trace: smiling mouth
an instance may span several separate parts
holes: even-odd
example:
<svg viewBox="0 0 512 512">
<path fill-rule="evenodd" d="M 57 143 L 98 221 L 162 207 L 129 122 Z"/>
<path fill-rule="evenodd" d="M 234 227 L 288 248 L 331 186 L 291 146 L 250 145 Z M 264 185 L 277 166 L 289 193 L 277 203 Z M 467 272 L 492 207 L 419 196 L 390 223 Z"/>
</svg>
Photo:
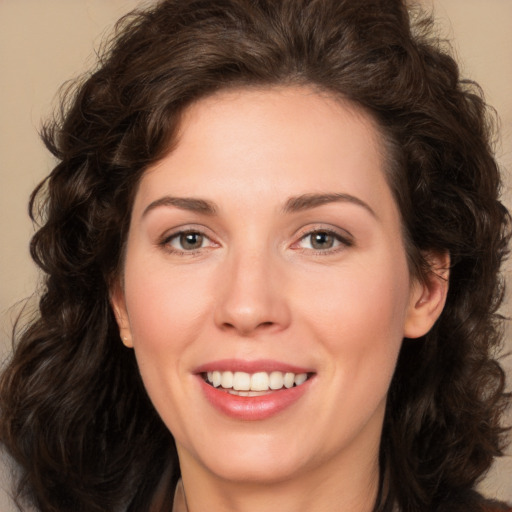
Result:
<svg viewBox="0 0 512 512">
<path fill-rule="evenodd" d="M 239 396 L 260 396 L 284 389 L 288 389 L 299 386 L 308 380 L 312 374 L 305 373 L 279 372 L 281 371 L 248 373 L 244 372 L 218 371 L 210 371 L 202 374 L 203 378 L 209 385 L 227 393 Z"/>
</svg>

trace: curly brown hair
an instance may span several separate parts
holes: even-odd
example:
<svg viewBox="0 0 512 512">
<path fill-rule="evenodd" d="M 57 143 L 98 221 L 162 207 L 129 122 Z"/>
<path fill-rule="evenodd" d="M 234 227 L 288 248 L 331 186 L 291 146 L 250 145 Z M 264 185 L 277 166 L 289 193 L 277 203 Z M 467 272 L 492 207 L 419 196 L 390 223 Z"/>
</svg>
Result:
<svg viewBox="0 0 512 512">
<path fill-rule="evenodd" d="M 501 317 L 496 313 L 504 295 L 499 271 L 510 237 L 510 215 L 499 200 L 500 173 L 492 153 L 492 124 L 478 85 L 461 79 L 454 59 L 431 34 L 431 20 L 422 15 L 412 18 L 404 2 L 397 0 L 164 0 L 148 10 L 132 13 L 121 20 L 96 69 L 65 96 L 61 116 L 44 126 L 42 138 L 59 161 L 49 177 L 35 189 L 30 202 L 31 216 L 42 224 L 31 243 L 31 256 L 46 275 L 37 317 L 16 334 L 16 349 L 0 380 L 1 440 L 19 466 L 17 497 L 45 512 L 149 511 L 155 491 L 165 473 L 171 490 L 180 474 L 172 437 L 154 409 L 141 382 L 133 353 L 122 346 L 108 293 L 120 273 L 132 202 L 143 171 L 171 150 L 181 113 L 193 102 L 224 88 L 283 85 L 309 85 L 356 103 L 374 118 L 386 143 L 390 187 L 400 208 L 411 271 L 420 278 L 430 271 L 425 251 L 449 252 L 451 259 L 450 284 L 446 307 L 433 329 L 419 341 L 404 341 L 389 394 L 381 447 L 381 492 L 375 511 L 390 510 L 395 503 L 404 511 L 480 510 L 480 497 L 471 489 L 504 448 L 505 430 L 499 422 L 510 398 L 505 392 L 505 375 L 496 358 L 501 341 Z"/>
</svg>

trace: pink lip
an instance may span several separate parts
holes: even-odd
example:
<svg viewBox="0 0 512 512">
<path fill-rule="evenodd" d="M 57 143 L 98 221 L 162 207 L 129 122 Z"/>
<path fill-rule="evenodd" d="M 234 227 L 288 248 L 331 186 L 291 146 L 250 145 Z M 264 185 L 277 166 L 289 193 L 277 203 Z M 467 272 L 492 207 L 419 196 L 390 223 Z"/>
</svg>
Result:
<svg viewBox="0 0 512 512">
<path fill-rule="evenodd" d="M 209 403 L 221 413 L 234 419 L 249 421 L 255 421 L 267 419 L 277 414 L 291 406 L 301 398 L 309 389 L 314 378 L 310 378 L 299 386 L 273 391 L 267 394 L 253 397 L 248 397 L 233 395 L 221 389 L 212 386 L 204 380 L 203 374 L 210 371 L 241 371 L 249 373 L 255 373 L 259 371 L 264 371 L 268 372 L 275 371 L 298 373 L 312 373 L 311 369 L 291 365 L 271 360 L 246 361 L 230 359 L 225 359 L 202 365 L 194 370 L 203 393 Z"/>
<path fill-rule="evenodd" d="M 280 371 L 282 372 L 301 373 L 312 373 L 315 371 L 310 368 L 301 367 L 288 364 L 273 360 L 262 359 L 251 361 L 235 359 L 224 359 L 204 364 L 193 370 L 193 373 L 206 373 L 210 371 L 239 371 L 248 373 Z"/>
<path fill-rule="evenodd" d="M 220 412 L 232 418 L 247 421 L 254 421 L 267 419 L 275 415 L 289 407 L 301 398 L 308 390 L 313 379 L 309 379 L 299 386 L 293 387 L 288 389 L 284 388 L 280 390 L 271 392 L 265 395 L 250 397 L 239 396 L 230 394 L 205 382 L 203 378 L 199 375 L 199 379 L 202 391 L 209 402 Z"/>
</svg>

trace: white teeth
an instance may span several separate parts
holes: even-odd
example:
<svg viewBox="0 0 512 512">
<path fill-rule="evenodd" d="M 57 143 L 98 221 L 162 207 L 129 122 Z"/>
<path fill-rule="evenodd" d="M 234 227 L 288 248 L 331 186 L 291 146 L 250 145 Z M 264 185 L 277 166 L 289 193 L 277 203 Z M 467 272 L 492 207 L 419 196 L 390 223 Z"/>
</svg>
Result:
<svg viewBox="0 0 512 512">
<path fill-rule="evenodd" d="M 224 388 L 229 388 L 233 387 L 233 383 L 234 377 L 232 372 L 228 371 L 226 372 L 222 372 L 221 379 L 221 386 Z"/>
<path fill-rule="evenodd" d="M 250 374 L 243 372 L 235 372 L 234 375 L 232 385 L 233 389 L 240 391 L 249 391 L 251 388 L 251 378 Z"/>
<path fill-rule="evenodd" d="M 284 377 L 284 385 L 286 388 L 290 388 L 293 387 L 294 383 L 295 376 L 293 373 L 287 372 Z"/>
<path fill-rule="evenodd" d="M 221 383 L 221 381 L 222 375 L 221 377 L 221 372 L 217 371 L 213 371 L 212 376 L 212 381 L 211 381 L 214 387 L 219 387 Z"/>
<path fill-rule="evenodd" d="M 272 390 L 278 390 L 284 387 L 289 388 L 303 384 L 308 378 L 306 373 L 295 374 L 291 372 L 284 373 L 279 371 L 274 371 L 270 373 L 264 372 L 259 372 L 252 374 L 244 372 L 235 372 L 227 371 L 223 372 L 217 371 L 211 371 L 206 373 L 207 381 L 215 387 L 221 387 L 240 396 L 255 396 L 259 393 L 251 393 L 254 392 L 262 392 Z"/>
<path fill-rule="evenodd" d="M 270 374 L 269 379 L 269 385 L 270 389 L 275 390 L 281 389 L 283 387 L 284 383 L 284 377 L 282 372 L 275 371 Z"/>
<path fill-rule="evenodd" d="M 268 393 L 268 390 L 267 392 L 263 391 L 239 391 L 231 389 L 227 389 L 227 393 L 238 396 L 250 396 L 248 397 L 256 396 L 260 396 Z"/>
<path fill-rule="evenodd" d="M 307 379 L 307 375 L 308 374 L 302 373 L 294 376 L 294 384 L 298 386 L 304 383 Z"/>
<path fill-rule="evenodd" d="M 265 372 L 259 372 L 251 375 L 251 390 L 256 391 L 264 391 L 268 390 L 269 386 L 269 375 Z"/>
</svg>

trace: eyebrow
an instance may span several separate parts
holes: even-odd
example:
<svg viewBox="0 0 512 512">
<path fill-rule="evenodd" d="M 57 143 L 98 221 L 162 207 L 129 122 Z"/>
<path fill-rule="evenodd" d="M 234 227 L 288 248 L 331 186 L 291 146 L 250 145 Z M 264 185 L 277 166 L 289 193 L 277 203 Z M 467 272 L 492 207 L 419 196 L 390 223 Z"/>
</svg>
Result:
<svg viewBox="0 0 512 512">
<path fill-rule="evenodd" d="M 284 213 L 292 213 L 314 208 L 330 203 L 341 202 L 347 202 L 361 207 L 368 211 L 373 217 L 377 218 L 375 211 L 365 202 L 353 195 L 342 193 L 309 193 L 289 198 L 286 202 L 283 209 Z"/>
<path fill-rule="evenodd" d="M 378 218 L 373 209 L 366 203 L 357 197 L 344 193 L 309 193 L 289 198 L 285 203 L 283 209 L 283 213 L 291 213 L 298 212 L 335 202 L 346 202 L 360 206 L 369 212 L 373 217 Z M 217 215 L 217 207 L 213 202 L 203 199 L 182 197 L 164 196 L 150 203 L 143 211 L 142 217 L 146 216 L 149 212 L 159 207 L 173 207 L 210 216 Z"/>
<path fill-rule="evenodd" d="M 207 200 L 195 198 L 164 196 L 150 203 L 144 210 L 142 217 L 146 216 L 151 211 L 161 206 L 173 207 L 210 216 L 215 215 L 217 212 L 216 206 L 211 202 Z"/>
</svg>

